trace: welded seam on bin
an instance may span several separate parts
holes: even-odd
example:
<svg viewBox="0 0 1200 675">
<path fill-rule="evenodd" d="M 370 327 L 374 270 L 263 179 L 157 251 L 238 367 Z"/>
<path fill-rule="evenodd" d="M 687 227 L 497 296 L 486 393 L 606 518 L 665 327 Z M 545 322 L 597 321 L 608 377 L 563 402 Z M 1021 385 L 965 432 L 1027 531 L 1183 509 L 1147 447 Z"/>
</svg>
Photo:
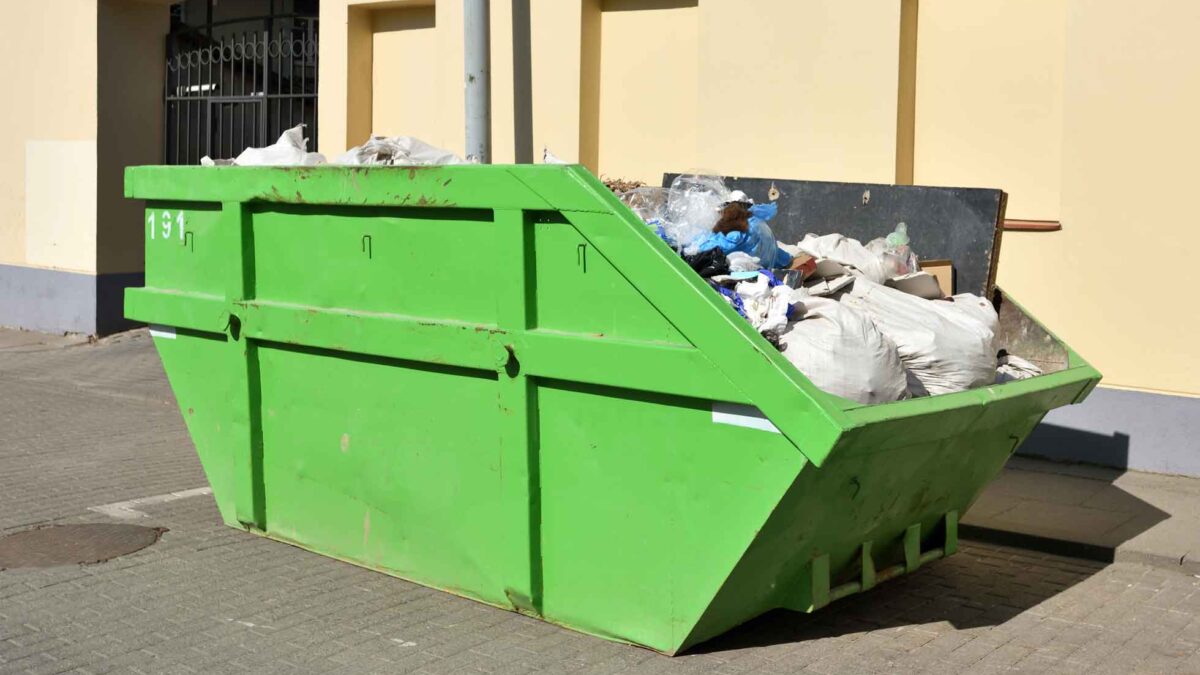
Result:
<svg viewBox="0 0 1200 675">
<path fill-rule="evenodd" d="M 580 180 L 574 170 L 566 173 L 577 186 L 594 198 L 593 200 L 601 205 L 595 209 L 582 209 L 575 206 L 562 207 L 551 201 L 536 188 L 528 183 L 521 176 L 510 169 L 506 173 L 527 188 L 533 194 L 546 203 L 546 208 L 541 210 L 553 210 L 563 212 L 570 211 L 575 212 L 600 214 L 612 212 L 604 205 L 602 200 L 594 199 L 598 196 L 587 184 Z M 571 165 L 577 167 L 582 167 L 582 165 Z"/>
</svg>

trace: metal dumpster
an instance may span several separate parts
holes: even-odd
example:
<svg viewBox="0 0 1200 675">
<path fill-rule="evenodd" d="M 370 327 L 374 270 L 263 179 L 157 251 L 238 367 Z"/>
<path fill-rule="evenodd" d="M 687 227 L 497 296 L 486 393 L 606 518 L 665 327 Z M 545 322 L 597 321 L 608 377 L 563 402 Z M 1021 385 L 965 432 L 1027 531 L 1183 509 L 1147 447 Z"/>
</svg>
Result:
<svg viewBox="0 0 1200 675">
<path fill-rule="evenodd" d="M 517 166 L 248 168 L 136 167 L 126 173 L 126 196 L 146 200 L 146 286 L 126 294 L 126 316 L 149 324 L 225 523 L 343 560 L 603 637 L 674 654 L 775 607 L 811 611 L 956 551 L 958 518 L 1048 410 L 1083 399 L 1100 375 L 1006 298 L 998 298 L 1004 324 L 1056 371 L 1037 378 L 943 396 L 866 407 L 821 392 L 799 373 L 582 166 Z"/>
</svg>

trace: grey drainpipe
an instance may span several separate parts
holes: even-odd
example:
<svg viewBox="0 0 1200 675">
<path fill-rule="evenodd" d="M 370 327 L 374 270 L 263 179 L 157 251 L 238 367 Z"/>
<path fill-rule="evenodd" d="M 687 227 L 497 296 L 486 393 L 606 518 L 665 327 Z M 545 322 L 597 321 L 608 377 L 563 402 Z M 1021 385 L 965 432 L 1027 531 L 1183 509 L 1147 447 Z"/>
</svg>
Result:
<svg viewBox="0 0 1200 675">
<path fill-rule="evenodd" d="M 464 0 L 466 150 L 467 160 L 490 164 L 491 154 L 490 59 L 490 29 L 489 0 Z"/>
</svg>

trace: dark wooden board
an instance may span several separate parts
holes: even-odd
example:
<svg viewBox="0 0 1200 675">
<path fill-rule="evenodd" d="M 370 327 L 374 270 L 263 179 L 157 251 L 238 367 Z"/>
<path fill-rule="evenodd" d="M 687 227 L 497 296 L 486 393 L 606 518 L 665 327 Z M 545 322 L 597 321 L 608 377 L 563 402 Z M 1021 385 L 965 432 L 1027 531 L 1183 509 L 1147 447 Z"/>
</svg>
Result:
<svg viewBox="0 0 1200 675">
<path fill-rule="evenodd" d="M 776 201 L 780 214 L 770 223 L 778 241 L 795 244 L 807 233 L 824 234 L 836 232 L 866 243 L 874 238 L 886 236 L 900 221 L 907 224 L 912 248 L 922 259 L 951 259 L 956 272 L 958 292 L 968 292 L 987 297 L 994 286 L 1004 215 L 1005 193 L 995 189 L 887 185 L 756 178 L 725 177 L 729 188 L 742 190 L 757 202 Z M 668 187 L 678 174 L 664 174 L 663 185 Z M 777 199 L 771 200 L 772 186 L 777 192 Z"/>
</svg>

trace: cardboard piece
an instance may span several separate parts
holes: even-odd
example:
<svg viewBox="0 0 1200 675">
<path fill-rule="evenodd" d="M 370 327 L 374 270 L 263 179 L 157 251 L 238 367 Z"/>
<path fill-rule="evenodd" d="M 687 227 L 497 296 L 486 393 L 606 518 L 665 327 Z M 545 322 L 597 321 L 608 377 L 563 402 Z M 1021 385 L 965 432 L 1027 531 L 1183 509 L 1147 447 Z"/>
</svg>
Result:
<svg viewBox="0 0 1200 675">
<path fill-rule="evenodd" d="M 951 296 L 955 294 L 955 271 L 951 260 L 941 259 L 939 260 L 924 260 L 920 261 L 921 270 L 930 274 L 935 278 L 944 296 Z"/>
<path fill-rule="evenodd" d="M 889 279 L 884 285 L 926 299 L 940 299 L 946 296 L 935 278 L 927 272 L 920 271 Z"/>
</svg>

